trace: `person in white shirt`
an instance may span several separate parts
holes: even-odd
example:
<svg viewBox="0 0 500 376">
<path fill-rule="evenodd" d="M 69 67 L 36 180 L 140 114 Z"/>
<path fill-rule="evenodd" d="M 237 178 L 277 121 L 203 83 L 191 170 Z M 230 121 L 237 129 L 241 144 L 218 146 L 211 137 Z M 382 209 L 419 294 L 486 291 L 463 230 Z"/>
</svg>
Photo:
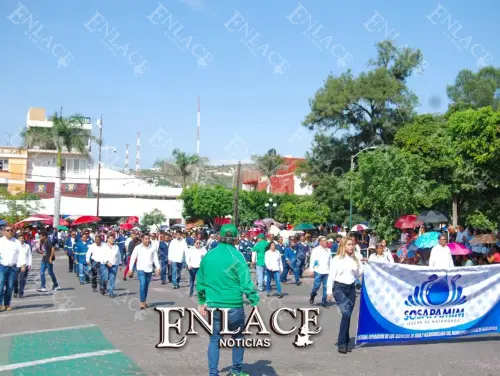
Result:
<svg viewBox="0 0 500 376">
<path fill-rule="evenodd" d="M 194 292 L 194 286 L 196 278 L 197 273 L 199 269 L 202 258 L 206 255 L 207 251 L 201 244 L 201 240 L 197 239 L 194 243 L 194 246 L 189 248 L 186 254 L 186 261 L 190 277 L 189 292 L 189 296 L 192 297 Z"/>
<path fill-rule="evenodd" d="M 184 259 L 187 252 L 188 248 L 187 244 L 183 237 L 181 232 L 177 232 L 175 237 L 170 243 L 168 253 L 168 261 L 172 268 L 172 281 L 174 289 L 178 289 L 181 277 L 181 273 Z"/>
<path fill-rule="evenodd" d="M 100 271 L 100 265 L 102 261 L 103 252 L 103 248 L 102 241 L 100 236 L 95 236 L 95 242 L 89 245 L 85 257 L 87 265 L 90 265 L 91 278 L 92 290 L 93 292 L 97 292 L 97 276 Z M 101 290 L 102 292 L 102 277 L 100 279 Z"/>
<path fill-rule="evenodd" d="M 327 283 L 329 272 L 331 256 L 331 252 L 327 245 L 327 239 L 323 236 L 319 238 L 319 245 L 312 250 L 310 260 L 310 273 L 311 277 L 314 276 L 314 284 L 311 293 L 309 302 L 312 306 L 314 304 L 314 300 L 321 285 L 323 285 L 322 307 L 327 307 Z"/>
<path fill-rule="evenodd" d="M 276 244 L 272 240 L 267 246 L 265 254 L 265 264 L 267 276 L 266 287 L 268 297 L 271 296 L 270 292 L 271 288 L 271 278 L 275 281 L 278 294 L 278 298 L 282 298 L 284 295 L 281 290 L 280 277 L 283 270 L 282 258 L 280 252 L 276 248 Z"/>
<path fill-rule="evenodd" d="M 16 264 L 17 264 L 20 246 L 19 241 L 12 235 L 14 234 L 12 226 L 7 226 L 2 233 L 5 235 L 0 238 L 0 311 L 11 311 L 12 307 L 10 306 L 17 270 Z"/>
<path fill-rule="evenodd" d="M 114 289 L 118 268 L 122 263 L 121 255 L 119 247 L 115 243 L 115 237 L 114 233 L 109 233 L 107 237 L 107 242 L 102 247 L 102 254 L 100 268 L 101 292 L 102 295 L 105 295 L 107 291 L 110 298 L 115 298 Z M 108 281 L 110 286 L 106 289 Z"/>
<path fill-rule="evenodd" d="M 429 267 L 434 268 L 450 268 L 454 267 L 454 263 L 451 255 L 451 251 L 447 244 L 447 240 L 445 235 L 440 235 L 438 239 L 439 242 L 440 243 L 433 247 L 430 254 L 429 263 Z"/>
<path fill-rule="evenodd" d="M 17 263 L 17 270 L 16 277 L 14 285 L 14 298 L 23 298 L 24 294 L 24 290 L 28 275 L 29 270 L 31 269 L 32 261 L 32 252 L 31 248 L 29 244 L 25 242 L 24 234 L 21 233 L 18 237 L 18 241 L 20 242 L 20 245 Z"/>
<path fill-rule="evenodd" d="M 143 310 L 149 307 L 146 302 L 150 282 L 154 266 L 156 269 L 156 275 L 159 276 L 160 272 L 160 264 L 158 259 L 158 255 L 151 244 L 149 235 L 145 234 L 142 238 L 142 243 L 135 247 L 129 261 L 133 265 L 136 261 L 137 263 L 136 267 L 140 284 L 140 309 Z M 129 273 L 130 278 L 133 274 L 132 270 Z"/>
<path fill-rule="evenodd" d="M 331 260 L 328 280 L 327 284 L 328 300 L 332 301 L 332 291 L 336 301 L 342 313 L 337 346 L 339 353 L 345 354 L 351 350 L 348 348 L 350 338 L 349 334 L 349 330 L 352 312 L 354 308 L 356 296 L 356 290 L 355 283 L 363 272 L 361 263 L 367 259 L 358 259 L 354 252 L 355 245 L 352 239 L 347 239 L 342 239 L 340 243 L 337 255 Z"/>
<path fill-rule="evenodd" d="M 384 249 L 384 245 L 382 243 L 378 243 L 380 244 L 377 244 L 375 249 L 376 251 L 369 256 L 368 261 L 372 262 L 393 263 L 394 263 L 394 261 L 391 253 L 387 254 Z"/>
<path fill-rule="evenodd" d="M 387 259 L 389 263 L 394 263 L 394 258 L 391 251 L 390 250 L 387 246 L 387 244 L 386 240 L 383 239 L 379 244 L 382 245 L 382 246 L 384 250 L 384 254 Z"/>
</svg>

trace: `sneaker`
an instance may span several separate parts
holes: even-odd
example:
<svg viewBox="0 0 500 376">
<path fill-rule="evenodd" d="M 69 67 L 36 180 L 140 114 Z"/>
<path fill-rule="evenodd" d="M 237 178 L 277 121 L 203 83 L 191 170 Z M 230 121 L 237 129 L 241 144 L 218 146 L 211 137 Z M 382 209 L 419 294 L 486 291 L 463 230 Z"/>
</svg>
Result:
<svg viewBox="0 0 500 376">
<path fill-rule="evenodd" d="M 267 293 L 267 297 L 270 297 L 271 295 L 271 293 Z"/>
<path fill-rule="evenodd" d="M 161 284 L 164 285 L 167 283 L 164 281 L 162 281 Z"/>
<path fill-rule="evenodd" d="M 1 305 L 0 308 L 0 312 L 5 311 L 6 307 L 5 309 L 5 306 Z"/>
<path fill-rule="evenodd" d="M 43 292 L 48 292 L 49 290 L 45 287 L 41 287 L 43 288 L 40 288 L 36 291 Z"/>
<path fill-rule="evenodd" d="M 13 295 L 14 298 L 17 298 L 18 296 L 17 292 L 16 294 L 15 292 Z"/>
<path fill-rule="evenodd" d="M 339 353 L 343 354 L 347 354 L 347 349 L 345 348 L 340 348 L 339 346 L 338 351 Z"/>
<path fill-rule="evenodd" d="M 12 311 L 13 308 L 10 306 L 5 306 L 5 310 L 8 311 Z"/>
<path fill-rule="evenodd" d="M 311 296 L 309 300 L 310 305 L 313 305 L 314 303 L 314 296 Z"/>
<path fill-rule="evenodd" d="M 300 281 L 295 284 L 298 286 L 299 286 L 303 283 Z"/>
<path fill-rule="evenodd" d="M 278 298 L 283 298 L 284 296 L 283 292 L 282 294 L 281 292 L 279 295 L 278 293 Z"/>
<path fill-rule="evenodd" d="M 51 291 L 56 291 L 60 290 L 60 286 L 57 286 L 53 287 Z"/>
</svg>

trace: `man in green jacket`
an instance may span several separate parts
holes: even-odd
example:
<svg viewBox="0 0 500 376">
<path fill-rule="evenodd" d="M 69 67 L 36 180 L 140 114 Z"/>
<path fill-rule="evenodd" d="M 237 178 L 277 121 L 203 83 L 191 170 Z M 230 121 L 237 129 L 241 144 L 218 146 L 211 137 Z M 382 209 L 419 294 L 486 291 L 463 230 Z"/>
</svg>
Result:
<svg viewBox="0 0 500 376">
<path fill-rule="evenodd" d="M 208 313 L 207 308 L 224 308 L 229 309 L 228 316 L 229 330 L 233 331 L 239 328 L 239 333 L 232 336 L 236 340 L 245 336 L 240 333 L 244 330 L 245 320 L 243 293 L 247 297 L 253 307 L 259 304 L 259 296 L 255 289 L 248 267 L 242 253 L 238 251 L 234 245 L 238 236 L 237 228 L 232 223 L 222 226 L 220 233 L 221 239 L 219 245 L 206 254 L 201 262 L 197 277 L 197 293 L 199 305 L 199 312 L 206 317 Z M 213 316 L 214 331 L 210 338 L 208 353 L 209 376 L 218 376 L 219 348 L 221 325 L 221 313 L 218 309 Z M 231 376 L 248 376 L 247 373 L 242 372 L 244 347 L 233 347 L 232 352 L 233 363 L 231 372 Z"/>
<path fill-rule="evenodd" d="M 264 285 L 267 281 L 266 282 L 265 263 L 265 253 L 269 244 L 269 243 L 265 238 L 264 234 L 259 234 L 257 242 L 252 249 L 252 266 L 256 266 L 256 273 L 258 289 L 260 292 L 264 292 Z"/>
</svg>

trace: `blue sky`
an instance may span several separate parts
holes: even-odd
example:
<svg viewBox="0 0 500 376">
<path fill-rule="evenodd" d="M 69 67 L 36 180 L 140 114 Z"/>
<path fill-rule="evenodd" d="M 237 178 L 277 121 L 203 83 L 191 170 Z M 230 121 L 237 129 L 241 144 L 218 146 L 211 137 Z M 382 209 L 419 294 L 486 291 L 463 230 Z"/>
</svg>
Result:
<svg viewBox="0 0 500 376">
<path fill-rule="evenodd" d="M 196 123 L 197 93 L 201 98 L 201 153 L 213 162 L 247 160 L 251 154 L 261 154 L 273 147 L 283 155 L 303 156 L 310 145 L 312 134 L 300 125 L 309 109 L 308 101 L 330 73 L 339 74 L 350 68 L 356 74 L 366 69 L 368 59 L 375 56 L 374 44 L 390 35 L 397 44 L 420 48 L 428 65 L 423 73 L 410 78 L 409 85 L 421 99 L 420 112 L 443 112 L 447 107 L 446 85 L 453 83 L 459 70 L 465 68 L 476 70 L 483 64 L 498 66 L 500 55 L 498 16 L 500 12 L 500 2 L 494 0 L 468 1 L 462 0 L 438 2 L 434 0 L 407 1 L 383 0 L 364 1 L 262 0 L 187 0 L 151 1 L 147 0 L 67 1 L 3 0 L 0 5 L 1 60 L 0 110 L 3 144 L 7 143 L 7 133 L 11 133 L 11 143 L 20 143 L 16 131 L 24 126 L 28 107 L 45 107 L 49 114 L 63 106 L 65 114 L 80 112 L 94 120 L 103 113 L 105 145 L 117 147 L 117 153 L 104 153 L 104 162 L 123 166 L 125 144 L 130 144 L 131 166 L 135 164 L 136 133 L 141 132 L 141 167 L 149 167 L 159 157 L 167 157 L 175 147 L 191 152 L 196 152 Z M 308 34 L 307 16 L 314 25 Z M 329 48 L 321 47 L 317 40 L 322 40 Z"/>
</svg>

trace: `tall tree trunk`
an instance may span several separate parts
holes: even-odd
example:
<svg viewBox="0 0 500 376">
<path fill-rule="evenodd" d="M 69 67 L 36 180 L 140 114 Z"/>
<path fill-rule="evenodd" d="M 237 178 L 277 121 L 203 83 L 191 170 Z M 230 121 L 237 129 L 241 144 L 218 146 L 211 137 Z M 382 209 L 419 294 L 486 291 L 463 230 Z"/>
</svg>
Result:
<svg viewBox="0 0 500 376">
<path fill-rule="evenodd" d="M 62 151 L 58 150 L 56 168 L 56 178 L 54 192 L 54 216 L 53 227 L 56 228 L 59 226 L 60 211 L 61 199 L 61 171 L 62 163 L 61 152 Z"/>
<path fill-rule="evenodd" d="M 186 175 L 182 175 L 183 183 L 183 189 L 186 189 L 187 185 L 187 179 Z"/>
<path fill-rule="evenodd" d="M 458 222 L 458 194 L 454 194 L 453 196 L 452 211 L 452 220 L 453 226 L 457 226 Z"/>
</svg>

